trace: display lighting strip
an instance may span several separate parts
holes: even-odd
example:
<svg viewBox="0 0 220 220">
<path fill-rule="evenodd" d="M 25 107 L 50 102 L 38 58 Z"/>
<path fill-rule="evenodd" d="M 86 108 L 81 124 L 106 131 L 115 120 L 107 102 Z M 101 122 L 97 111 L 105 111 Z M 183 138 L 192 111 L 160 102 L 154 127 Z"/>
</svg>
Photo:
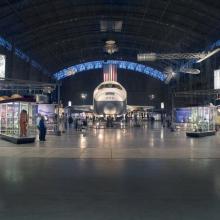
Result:
<svg viewBox="0 0 220 220">
<path fill-rule="evenodd" d="M 29 62 L 30 62 L 32 66 L 36 69 L 38 69 L 38 70 L 43 72 L 44 74 L 49 75 L 49 72 L 45 69 L 37 62 L 35 60 L 31 60 L 30 57 L 20 50 L 21 49 L 15 48 L 14 50 L 14 54 L 21 59 L 28 63 Z M 8 51 L 12 51 L 12 44 L 10 42 L 6 40 L 2 37 L 0 37 L 0 46 L 1 46 L 8 50 Z"/>
<path fill-rule="evenodd" d="M 156 79 L 163 81 L 165 81 L 167 76 L 163 73 L 157 70 L 142 64 L 127 61 L 115 60 L 111 60 L 103 61 L 105 60 L 102 60 L 98 61 L 93 61 L 80 64 L 69 67 L 62 70 L 54 74 L 54 78 L 57 80 L 60 80 L 70 76 L 76 75 L 75 74 L 80 72 L 92 70 L 97 69 L 102 69 L 105 63 L 106 64 L 113 64 L 117 65 L 117 68 L 122 69 L 134 71 L 138 72 L 143 73 Z"/>
</svg>

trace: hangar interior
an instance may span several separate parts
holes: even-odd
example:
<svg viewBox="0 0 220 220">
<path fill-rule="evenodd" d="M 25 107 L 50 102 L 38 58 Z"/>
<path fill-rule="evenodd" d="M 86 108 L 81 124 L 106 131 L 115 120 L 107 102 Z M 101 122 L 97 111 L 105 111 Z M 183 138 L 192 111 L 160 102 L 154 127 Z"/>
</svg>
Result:
<svg viewBox="0 0 220 220">
<path fill-rule="evenodd" d="M 219 219 L 220 181 L 219 169 L 220 157 L 220 103 L 220 1 L 216 0 L 91 0 L 1 0 L 0 5 L 0 157 L 0 219 L 9 219 L 110 219 Z M 96 88 L 99 93 L 95 95 Z"/>
</svg>

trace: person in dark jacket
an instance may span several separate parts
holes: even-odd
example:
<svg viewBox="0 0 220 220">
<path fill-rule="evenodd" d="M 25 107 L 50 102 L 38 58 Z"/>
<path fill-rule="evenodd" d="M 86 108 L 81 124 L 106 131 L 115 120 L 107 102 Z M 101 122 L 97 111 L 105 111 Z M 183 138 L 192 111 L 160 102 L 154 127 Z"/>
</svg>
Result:
<svg viewBox="0 0 220 220">
<path fill-rule="evenodd" d="M 70 115 L 68 119 L 69 129 L 72 128 L 73 119 L 71 115 Z"/>
<path fill-rule="evenodd" d="M 44 117 L 42 116 L 39 123 L 39 140 L 41 141 L 45 141 L 46 131 L 46 127 Z"/>
</svg>

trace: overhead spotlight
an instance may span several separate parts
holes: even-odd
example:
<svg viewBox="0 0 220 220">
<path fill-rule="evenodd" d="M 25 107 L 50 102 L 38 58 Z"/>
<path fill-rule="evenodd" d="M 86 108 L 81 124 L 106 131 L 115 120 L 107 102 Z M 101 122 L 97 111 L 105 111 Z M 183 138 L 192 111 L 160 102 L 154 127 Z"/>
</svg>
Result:
<svg viewBox="0 0 220 220">
<path fill-rule="evenodd" d="M 167 75 L 167 77 L 165 81 L 166 84 L 170 84 L 168 83 L 172 80 L 171 79 L 175 78 L 176 74 L 176 71 L 175 73 L 172 67 L 167 67 L 167 69 L 166 67 L 164 71 Z"/>
<path fill-rule="evenodd" d="M 150 100 L 151 100 L 155 99 L 155 95 L 153 94 L 151 94 L 148 96 Z"/>
<path fill-rule="evenodd" d="M 87 94 L 85 93 L 81 93 L 81 97 L 83 100 L 87 98 Z"/>
<path fill-rule="evenodd" d="M 176 73 L 171 66 L 167 67 L 166 67 L 164 71 L 165 73 L 171 75 L 171 77 L 175 77 L 176 75 Z"/>
<path fill-rule="evenodd" d="M 50 87 L 44 87 L 43 89 L 43 93 L 47 93 L 50 94 L 51 93 L 53 89 Z"/>
<path fill-rule="evenodd" d="M 118 46 L 117 46 L 115 41 L 113 40 L 107 40 L 105 43 L 104 50 L 105 52 L 111 55 L 118 51 Z"/>
</svg>

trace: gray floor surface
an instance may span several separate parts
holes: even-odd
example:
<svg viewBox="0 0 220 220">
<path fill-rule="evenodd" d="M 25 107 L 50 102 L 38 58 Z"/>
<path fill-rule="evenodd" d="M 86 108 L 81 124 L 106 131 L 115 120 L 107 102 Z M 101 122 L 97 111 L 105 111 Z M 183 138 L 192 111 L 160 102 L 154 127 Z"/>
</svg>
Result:
<svg viewBox="0 0 220 220">
<path fill-rule="evenodd" d="M 72 219 L 77 220 L 92 219 L 90 220 L 116 219 L 171 220 L 220 219 L 220 135 L 198 139 L 186 138 L 184 133 L 174 133 L 158 127 L 152 130 L 151 128 L 122 130 L 105 130 L 91 131 L 84 135 L 80 133 L 71 132 L 60 137 L 48 136 L 45 143 L 36 142 L 35 144 L 23 146 L 16 146 L 3 141 L 0 142 L 0 219 L 7 220 L 27 220 L 31 219 L 52 220 L 67 220 Z"/>
</svg>

